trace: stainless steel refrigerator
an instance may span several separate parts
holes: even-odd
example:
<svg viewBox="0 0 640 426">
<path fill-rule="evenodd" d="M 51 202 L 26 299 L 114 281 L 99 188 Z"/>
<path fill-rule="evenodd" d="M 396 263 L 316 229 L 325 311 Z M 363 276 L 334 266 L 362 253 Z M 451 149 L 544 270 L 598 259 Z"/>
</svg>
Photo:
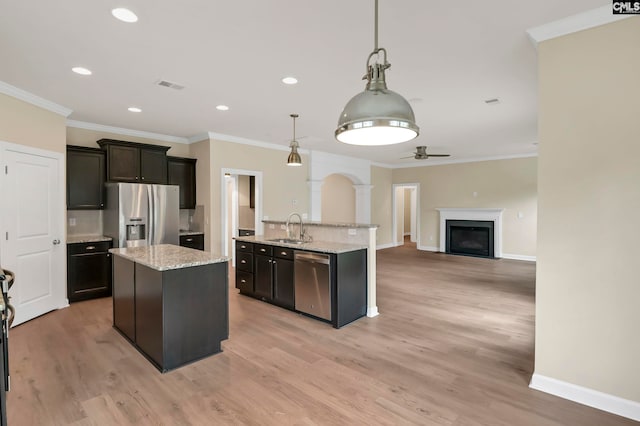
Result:
<svg viewBox="0 0 640 426">
<path fill-rule="evenodd" d="M 107 205 L 103 215 L 103 227 L 105 235 L 113 238 L 113 247 L 132 247 L 162 244 L 172 244 L 179 245 L 179 187 L 175 185 L 158 185 L 126 183 L 107 183 L 106 187 Z"/>
</svg>

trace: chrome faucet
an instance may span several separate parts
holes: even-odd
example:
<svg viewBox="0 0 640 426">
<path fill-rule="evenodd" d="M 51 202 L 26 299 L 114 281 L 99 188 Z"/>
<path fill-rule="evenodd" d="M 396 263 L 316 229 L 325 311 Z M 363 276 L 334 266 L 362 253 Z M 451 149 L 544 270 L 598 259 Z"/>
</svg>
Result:
<svg viewBox="0 0 640 426">
<path fill-rule="evenodd" d="M 291 235 L 290 226 L 292 217 L 297 216 L 299 220 L 299 235 L 298 240 L 302 241 L 304 238 L 305 233 L 302 219 L 299 213 L 294 212 L 290 214 L 286 222 L 286 230 L 287 238 L 291 239 Z"/>
</svg>

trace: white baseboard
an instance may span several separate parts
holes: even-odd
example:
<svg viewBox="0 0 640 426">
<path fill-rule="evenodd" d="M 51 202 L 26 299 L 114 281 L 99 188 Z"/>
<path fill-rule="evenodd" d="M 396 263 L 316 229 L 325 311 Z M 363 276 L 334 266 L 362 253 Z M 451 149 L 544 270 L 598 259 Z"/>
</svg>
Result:
<svg viewBox="0 0 640 426">
<path fill-rule="evenodd" d="M 405 231 L 404 236 L 409 236 L 412 234 L 410 232 L 406 232 Z"/>
<path fill-rule="evenodd" d="M 368 307 L 367 310 L 367 317 L 375 317 L 379 315 L 379 312 L 377 306 L 373 306 L 375 307 Z"/>
<path fill-rule="evenodd" d="M 535 262 L 536 260 L 536 256 L 521 255 L 515 254 L 509 254 L 503 253 L 501 258 L 515 260 L 530 261 Z"/>
<path fill-rule="evenodd" d="M 529 386 L 531 388 L 566 399 L 618 415 L 640 422 L 640 402 L 625 399 L 598 391 L 534 373 Z"/>
<path fill-rule="evenodd" d="M 396 247 L 400 244 L 388 243 L 386 244 L 381 244 L 376 246 L 376 249 L 379 250 L 391 248 Z"/>
<path fill-rule="evenodd" d="M 431 246 L 426 246 L 420 245 L 419 247 L 418 245 L 418 250 L 428 251 L 433 252 L 438 252 L 440 251 L 439 247 Z"/>
</svg>

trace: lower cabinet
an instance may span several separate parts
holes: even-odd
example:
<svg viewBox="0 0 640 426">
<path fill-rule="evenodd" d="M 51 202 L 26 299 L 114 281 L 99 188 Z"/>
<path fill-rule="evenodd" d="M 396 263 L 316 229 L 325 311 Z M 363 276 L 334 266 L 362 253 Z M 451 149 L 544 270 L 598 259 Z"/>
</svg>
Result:
<svg viewBox="0 0 640 426">
<path fill-rule="evenodd" d="M 179 242 L 180 246 L 204 251 L 204 234 L 193 234 L 191 235 L 181 235 L 179 238 Z"/>
<path fill-rule="evenodd" d="M 77 243 L 67 244 L 67 293 L 69 302 L 75 302 L 88 299 L 101 297 L 110 296 L 112 292 L 112 260 L 111 255 L 108 251 L 111 246 L 111 241 L 102 241 L 100 242 Z"/>
<path fill-rule="evenodd" d="M 295 266 L 294 255 L 296 250 L 284 247 L 236 241 L 236 287 L 241 293 L 295 311 Z M 330 255 L 329 271 L 331 302 L 331 317 L 329 321 L 334 327 L 339 328 L 366 314 L 367 273 L 366 249 Z"/>
</svg>

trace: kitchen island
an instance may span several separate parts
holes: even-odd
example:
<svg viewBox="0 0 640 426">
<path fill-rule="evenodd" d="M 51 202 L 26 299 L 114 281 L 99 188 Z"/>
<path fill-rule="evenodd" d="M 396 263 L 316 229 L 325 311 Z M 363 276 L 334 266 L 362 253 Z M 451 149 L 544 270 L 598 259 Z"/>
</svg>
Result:
<svg viewBox="0 0 640 426">
<path fill-rule="evenodd" d="M 162 373 L 214 354 L 221 351 L 221 341 L 228 338 L 228 258 L 197 250 L 166 244 L 153 246 L 111 249 L 113 256 L 113 326 L 126 338 Z"/>
</svg>

